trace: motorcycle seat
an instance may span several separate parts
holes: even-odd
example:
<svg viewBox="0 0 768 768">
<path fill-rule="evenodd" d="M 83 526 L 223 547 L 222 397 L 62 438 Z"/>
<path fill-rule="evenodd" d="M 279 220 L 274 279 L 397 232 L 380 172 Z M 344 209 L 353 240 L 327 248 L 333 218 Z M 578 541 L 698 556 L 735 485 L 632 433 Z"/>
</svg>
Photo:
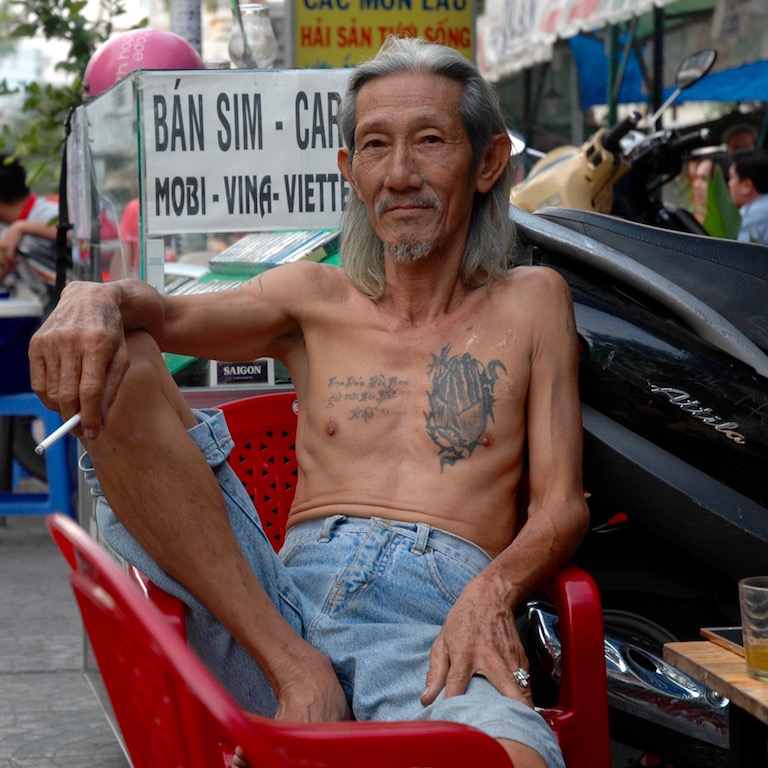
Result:
<svg viewBox="0 0 768 768">
<path fill-rule="evenodd" d="M 762 350 L 768 351 L 768 246 L 673 231 L 589 211 L 566 208 L 549 207 L 540 210 L 533 214 L 570 229 L 618 251 L 673 282 L 716 310 Z"/>
</svg>

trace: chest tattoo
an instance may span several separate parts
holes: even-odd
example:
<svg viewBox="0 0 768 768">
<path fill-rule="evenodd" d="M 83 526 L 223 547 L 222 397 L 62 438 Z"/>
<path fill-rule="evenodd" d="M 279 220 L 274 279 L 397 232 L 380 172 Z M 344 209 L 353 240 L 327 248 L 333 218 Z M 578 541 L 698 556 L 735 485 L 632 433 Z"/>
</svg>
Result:
<svg viewBox="0 0 768 768">
<path fill-rule="evenodd" d="M 389 404 L 398 397 L 398 390 L 403 387 L 407 387 L 408 382 L 397 377 L 387 376 L 379 374 L 370 376 L 330 377 L 328 384 L 330 393 L 327 408 L 331 408 L 336 405 L 344 404 L 349 406 L 349 420 L 355 420 L 370 421 L 375 415 L 387 415 L 389 411 Z"/>
<path fill-rule="evenodd" d="M 441 468 L 469 457 L 482 440 L 490 421 L 494 421 L 493 407 L 495 402 L 493 391 L 500 371 L 507 372 L 501 360 L 493 360 L 486 366 L 468 353 L 450 356 L 450 345 L 446 345 L 437 356 L 433 353 L 428 372 L 433 388 L 428 394 L 429 413 L 425 413 L 427 430 L 433 442 L 438 446 Z"/>
</svg>

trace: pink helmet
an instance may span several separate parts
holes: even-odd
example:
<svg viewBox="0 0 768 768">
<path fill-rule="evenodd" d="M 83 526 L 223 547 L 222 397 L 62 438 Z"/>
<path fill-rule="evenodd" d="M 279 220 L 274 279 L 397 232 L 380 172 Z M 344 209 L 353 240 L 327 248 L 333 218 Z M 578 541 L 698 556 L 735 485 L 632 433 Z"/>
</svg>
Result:
<svg viewBox="0 0 768 768">
<path fill-rule="evenodd" d="M 143 69 L 203 69 L 204 65 L 200 55 L 190 43 L 175 33 L 160 30 L 146 29 L 138 29 L 119 34 L 102 44 L 91 58 L 85 70 L 83 81 L 85 98 L 89 99 L 99 95 L 134 70 Z"/>
</svg>

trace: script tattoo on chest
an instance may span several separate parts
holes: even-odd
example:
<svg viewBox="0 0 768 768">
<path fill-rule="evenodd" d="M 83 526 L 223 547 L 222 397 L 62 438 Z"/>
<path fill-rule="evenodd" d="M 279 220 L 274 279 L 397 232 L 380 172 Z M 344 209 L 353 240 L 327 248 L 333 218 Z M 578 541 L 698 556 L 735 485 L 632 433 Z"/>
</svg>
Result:
<svg viewBox="0 0 768 768">
<path fill-rule="evenodd" d="M 328 401 L 328 408 L 340 404 L 346 404 L 350 405 L 349 420 L 357 420 L 370 421 L 375 415 L 387 415 L 389 411 L 388 404 L 398 396 L 398 389 L 407 386 L 408 382 L 395 376 L 386 376 L 382 374 L 367 376 L 330 377 L 328 384 L 330 395 Z"/>
<path fill-rule="evenodd" d="M 432 383 L 432 390 L 428 394 L 429 412 L 425 413 L 427 430 L 433 442 L 438 446 L 441 469 L 471 455 L 485 433 L 490 421 L 494 421 L 493 408 L 495 401 L 493 390 L 501 369 L 506 374 L 506 369 L 500 360 L 493 360 L 486 366 L 468 353 L 450 356 L 450 345 L 443 347 L 439 355 L 433 354 L 428 373 Z"/>
</svg>

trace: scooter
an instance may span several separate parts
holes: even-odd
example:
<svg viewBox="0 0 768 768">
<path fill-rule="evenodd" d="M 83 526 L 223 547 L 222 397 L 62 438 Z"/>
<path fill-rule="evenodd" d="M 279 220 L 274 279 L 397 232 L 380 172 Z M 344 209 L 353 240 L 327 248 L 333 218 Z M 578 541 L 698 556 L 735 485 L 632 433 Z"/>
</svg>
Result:
<svg viewBox="0 0 768 768">
<path fill-rule="evenodd" d="M 709 146 L 711 141 L 709 131 L 704 129 L 683 133 L 672 130 L 653 130 L 646 132 L 639 129 L 642 117 L 639 111 L 634 111 L 613 128 L 599 128 L 582 146 L 561 146 L 541 156 L 522 182 L 513 187 L 510 202 L 518 208 L 530 212 L 546 207 L 558 206 L 608 214 L 673 230 L 705 234 L 705 230 L 692 214 L 681 208 L 666 204 L 662 198 L 662 187 L 681 173 L 686 156 L 691 152 Z M 716 60 L 716 50 L 706 49 L 682 61 L 676 76 L 676 88 L 665 102 L 647 122 L 649 126 L 654 127 L 682 91 L 700 80 L 710 71 Z"/>
<path fill-rule="evenodd" d="M 580 344 L 580 386 L 584 432 L 584 479 L 592 519 L 590 531 L 575 558 L 599 583 L 605 609 L 605 647 L 613 741 L 673 765 L 696 768 L 726 765 L 731 748 L 727 699 L 663 661 L 664 642 L 701 639 L 702 627 L 739 626 L 737 581 L 744 576 L 765 573 L 768 556 L 768 370 L 768 247 L 707 237 L 692 215 L 661 202 L 660 186 L 680 172 L 685 154 L 710 141 L 706 133 L 639 132 L 639 114 L 633 114 L 612 130 L 601 129 L 581 147 L 562 147 L 537 161 L 526 180 L 512 189 L 510 215 L 517 227 L 524 262 L 549 266 L 562 273 L 572 289 Z M 535 693 L 545 704 L 557 681 L 559 641 L 555 616 L 543 601 L 531 601 L 527 613 Z M 705 51 L 683 62 L 677 77 L 677 89 L 651 121 L 651 125 L 681 91 L 705 75 L 714 62 L 714 51 Z"/>
<path fill-rule="evenodd" d="M 677 767 L 725 765 L 729 747 L 728 700 L 663 662 L 662 646 L 667 641 L 700 639 L 701 627 L 740 625 L 736 582 L 744 576 L 764 573 L 768 562 L 768 400 L 768 251 L 767 247 L 669 231 L 587 211 L 549 207 L 532 215 L 511 207 L 525 262 L 553 267 L 566 277 L 573 293 L 580 348 L 580 390 L 584 428 L 584 482 L 592 518 L 591 529 L 574 560 L 595 577 L 604 601 L 612 738 L 660 756 Z M 534 679 L 534 691 L 546 691 L 552 674 L 557 678 L 556 619 L 541 602 L 532 602 L 527 610 L 534 654 L 548 674 Z"/>
<path fill-rule="evenodd" d="M 532 214 L 510 207 L 526 262 L 550 266 L 565 275 L 573 294 L 581 350 L 580 386 L 585 437 L 584 477 L 592 518 L 591 530 L 574 560 L 594 576 L 603 594 L 612 732 L 617 741 L 658 754 L 676 766 L 716 766 L 725 764 L 729 747 L 728 700 L 663 662 L 662 646 L 666 641 L 699 639 L 701 627 L 739 625 L 737 581 L 744 576 L 764 573 L 768 557 L 768 389 L 768 249 L 763 246 L 674 232 L 579 209 L 547 208 Z M 537 659 L 557 678 L 556 619 L 545 606 L 534 601 L 527 612 Z"/>
</svg>

